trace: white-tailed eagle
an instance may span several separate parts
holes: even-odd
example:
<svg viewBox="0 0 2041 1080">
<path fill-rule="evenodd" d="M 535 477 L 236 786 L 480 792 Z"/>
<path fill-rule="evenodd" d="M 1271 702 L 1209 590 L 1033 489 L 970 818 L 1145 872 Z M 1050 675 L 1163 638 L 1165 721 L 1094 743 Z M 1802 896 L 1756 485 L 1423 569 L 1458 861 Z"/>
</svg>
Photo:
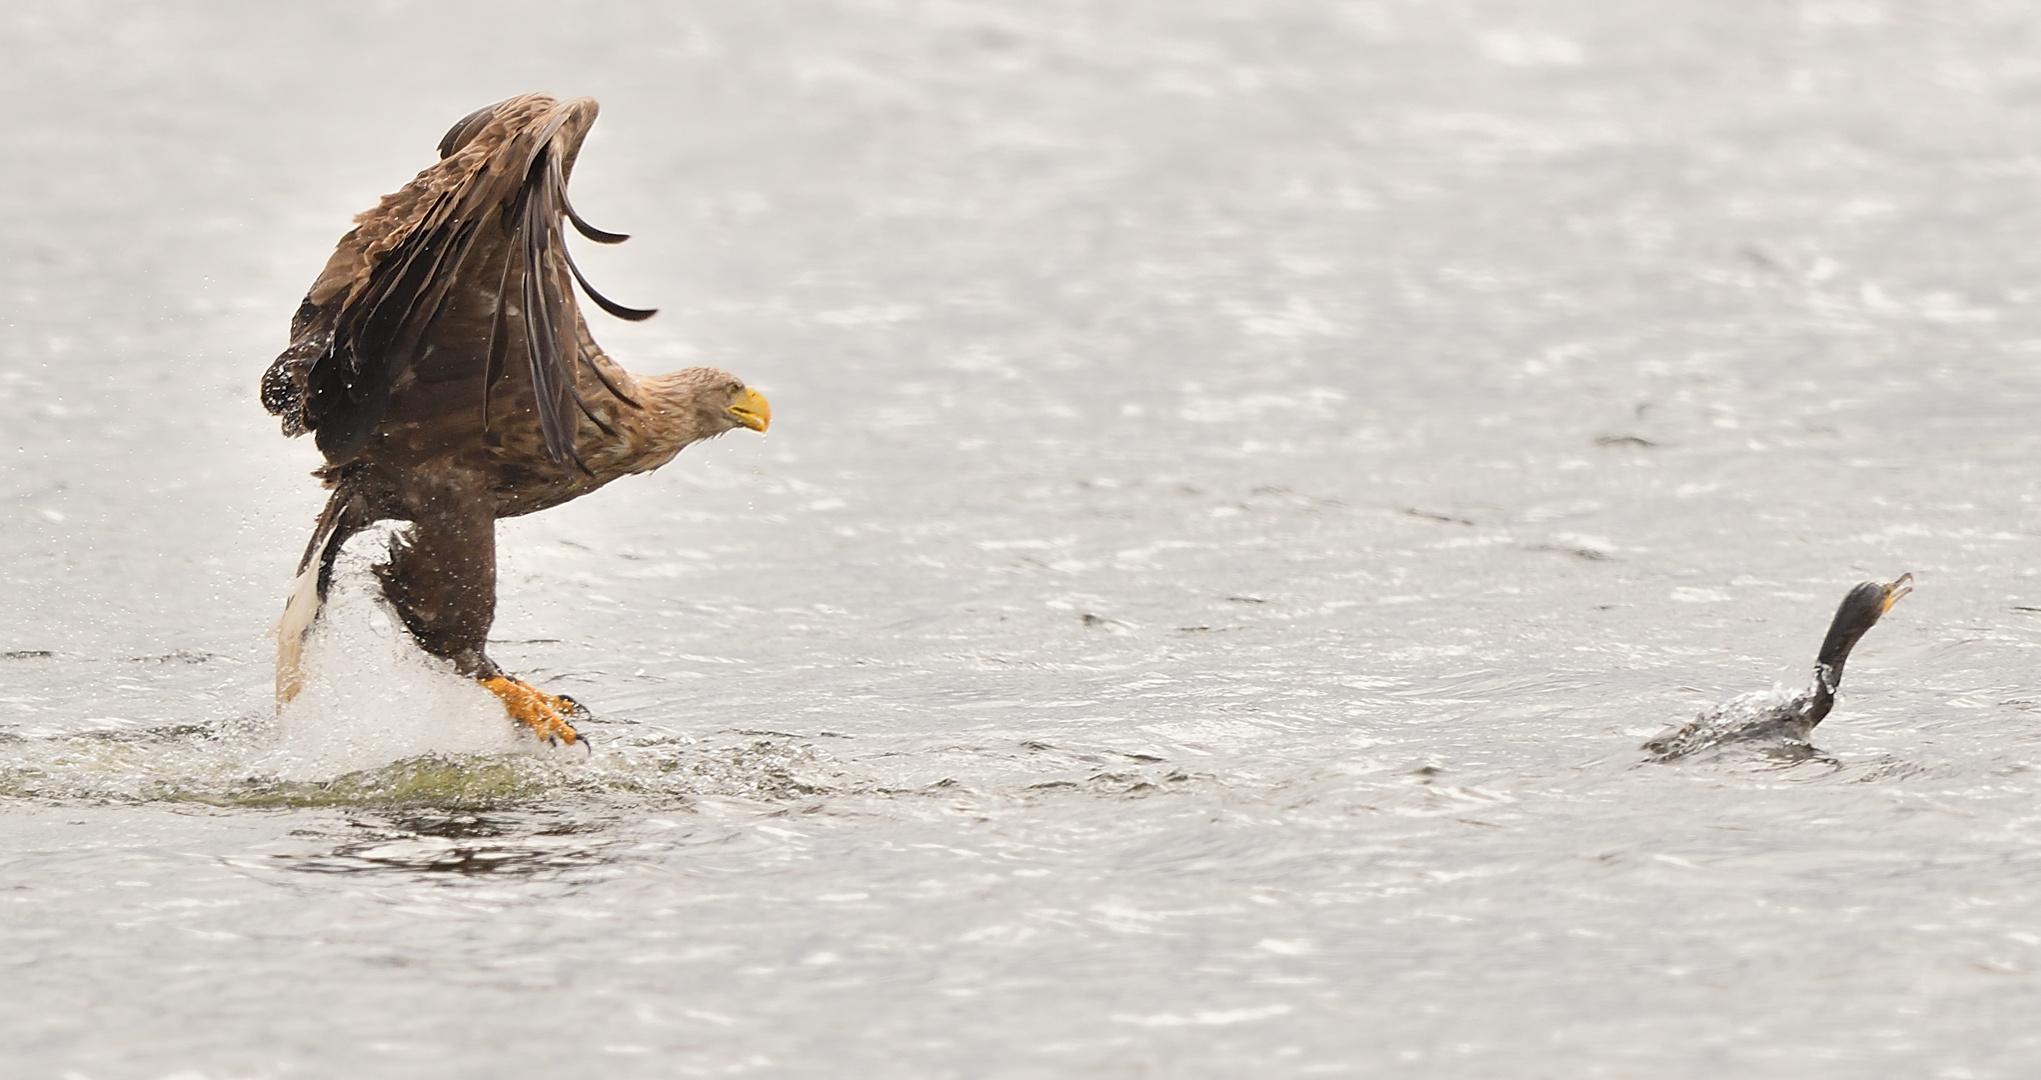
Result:
<svg viewBox="0 0 2041 1080">
<path fill-rule="evenodd" d="M 579 707 L 504 673 L 485 653 L 495 609 L 495 521 L 559 505 L 625 475 L 657 469 L 688 444 L 740 427 L 764 432 L 771 416 L 765 398 L 725 371 L 705 367 L 641 377 L 621 369 L 593 340 L 575 298 L 576 284 L 604 312 L 633 321 L 654 313 L 613 303 L 589 287 L 567 251 L 566 226 L 601 244 L 626 239 L 588 226 L 569 203 L 567 186 L 577 154 L 598 113 L 595 101 L 529 94 L 480 109 L 453 126 L 439 144 L 440 160 L 355 220 L 292 320 L 291 342 L 262 379 L 262 401 L 290 436 L 312 432 L 326 463 L 316 474 L 333 491 L 306 550 L 279 632 L 277 691 L 280 704 L 299 692 L 301 647 L 327 593 L 336 554 L 347 538 L 381 519 L 409 521 L 380 572 L 382 591 L 418 644 L 499 695 L 509 714 L 546 740 L 579 741 L 568 719 Z"/>
</svg>

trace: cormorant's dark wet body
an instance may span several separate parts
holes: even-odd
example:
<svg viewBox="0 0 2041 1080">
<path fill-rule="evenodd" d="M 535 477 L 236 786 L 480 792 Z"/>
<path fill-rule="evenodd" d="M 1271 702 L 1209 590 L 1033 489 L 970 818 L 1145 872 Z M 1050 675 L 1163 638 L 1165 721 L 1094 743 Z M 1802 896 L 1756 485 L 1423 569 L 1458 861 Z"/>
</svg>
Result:
<svg viewBox="0 0 2041 1080">
<path fill-rule="evenodd" d="M 1813 729 L 1833 710 L 1845 665 L 1854 646 L 1896 601 L 1912 590 L 1911 574 L 1904 574 L 1891 583 L 1865 582 L 1855 586 L 1840 604 L 1823 641 L 1809 688 L 1789 697 L 1775 690 L 1744 695 L 1701 713 L 1696 719 L 1650 740 L 1642 746 L 1656 761 L 1670 761 L 1706 749 L 1734 743 L 1761 743 L 1782 748 L 1807 747 Z"/>
</svg>

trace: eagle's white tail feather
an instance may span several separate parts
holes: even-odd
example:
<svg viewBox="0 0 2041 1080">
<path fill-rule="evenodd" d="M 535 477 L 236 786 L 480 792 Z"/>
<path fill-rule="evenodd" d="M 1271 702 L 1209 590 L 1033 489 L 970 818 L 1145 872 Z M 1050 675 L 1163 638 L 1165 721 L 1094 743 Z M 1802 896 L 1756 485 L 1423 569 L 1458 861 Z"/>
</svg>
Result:
<svg viewBox="0 0 2041 1080">
<path fill-rule="evenodd" d="M 302 661 L 305 637 L 321 608 L 318 584 L 322 559 L 314 558 L 296 579 L 277 627 L 277 655 L 275 673 L 276 702 L 279 709 L 293 699 L 303 687 Z"/>
</svg>

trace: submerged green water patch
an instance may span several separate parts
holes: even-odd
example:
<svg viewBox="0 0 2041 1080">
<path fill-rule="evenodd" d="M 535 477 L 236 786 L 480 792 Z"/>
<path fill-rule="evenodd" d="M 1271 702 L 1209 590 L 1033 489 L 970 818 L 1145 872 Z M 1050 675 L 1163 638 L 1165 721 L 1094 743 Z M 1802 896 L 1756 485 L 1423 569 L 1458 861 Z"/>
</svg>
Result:
<svg viewBox="0 0 2041 1080">
<path fill-rule="evenodd" d="M 143 786 L 143 796 L 152 801 L 192 802 L 225 807 L 270 808 L 363 807 L 391 808 L 494 809 L 533 801 L 563 786 L 559 768 L 531 758 L 427 755 L 319 781 L 248 778 L 222 788 L 183 780 L 157 781 Z"/>
</svg>

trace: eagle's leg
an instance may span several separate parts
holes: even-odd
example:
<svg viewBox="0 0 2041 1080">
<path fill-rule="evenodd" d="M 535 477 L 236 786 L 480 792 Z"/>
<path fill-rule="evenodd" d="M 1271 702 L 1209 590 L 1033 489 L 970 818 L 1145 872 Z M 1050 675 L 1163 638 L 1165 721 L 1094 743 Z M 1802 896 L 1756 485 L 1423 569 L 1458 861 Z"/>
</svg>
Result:
<svg viewBox="0 0 2041 1080">
<path fill-rule="evenodd" d="M 485 653 L 488 632 L 493 622 L 496 586 L 493 499 L 478 485 L 447 484 L 422 504 L 408 509 L 413 526 L 393 542 L 389 563 L 379 568 L 385 594 L 414 638 L 426 652 L 450 660 L 461 674 L 474 678 L 502 700 L 508 715 L 545 741 L 572 744 L 583 741 L 567 719 L 581 709 L 570 699 L 548 694 L 503 672 Z"/>
</svg>

